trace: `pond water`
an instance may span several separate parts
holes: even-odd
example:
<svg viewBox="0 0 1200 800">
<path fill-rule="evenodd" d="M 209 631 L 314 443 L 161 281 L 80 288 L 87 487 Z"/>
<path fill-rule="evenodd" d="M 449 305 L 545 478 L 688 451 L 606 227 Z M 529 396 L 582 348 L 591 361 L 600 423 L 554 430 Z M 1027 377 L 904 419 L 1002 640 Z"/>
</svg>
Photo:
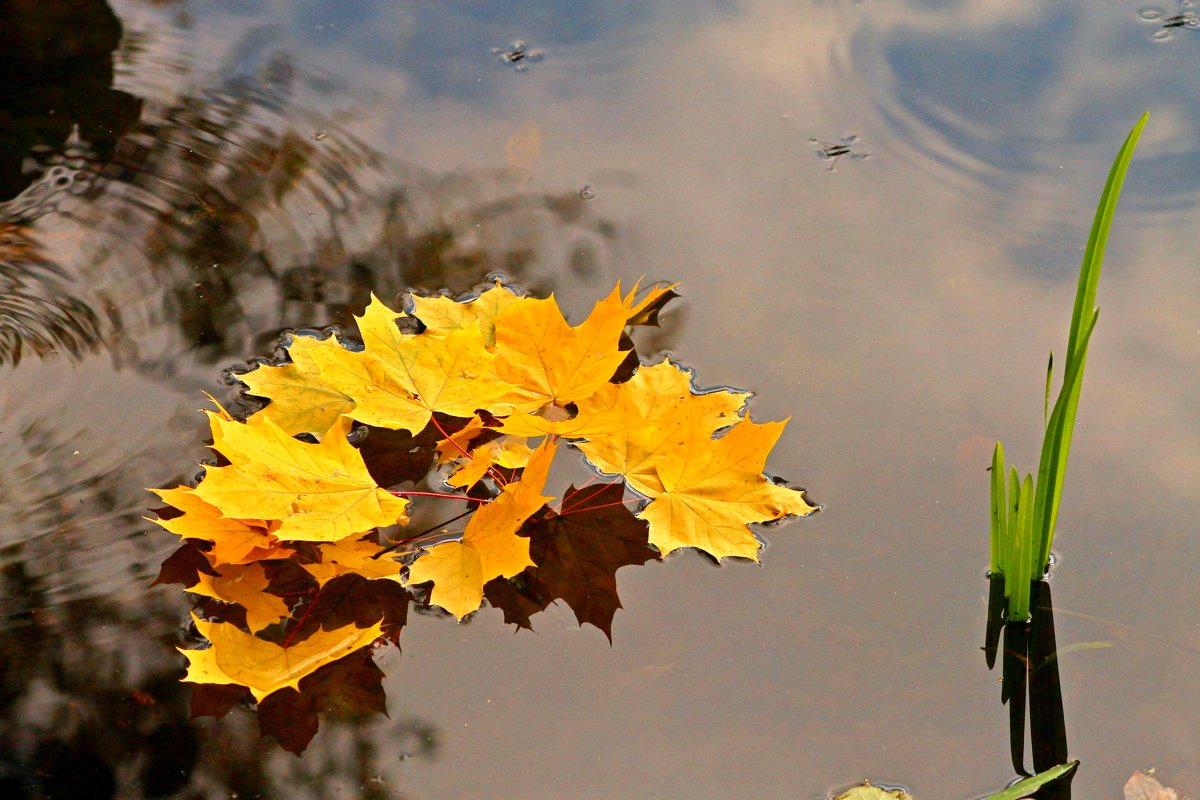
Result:
<svg viewBox="0 0 1200 800">
<path fill-rule="evenodd" d="M 1002 437 L 1012 463 L 1035 469 L 1046 351 L 1063 349 L 1082 245 L 1112 156 L 1142 111 L 1151 112 L 1113 228 L 1058 535 L 1054 589 L 1064 716 L 1077 798 L 1117 797 L 1132 771 L 1156 766 L 1163 784 L 1200 796 L 1200 535 L 1200 271 L 1196 267 L 1200 180 L 1200 31 L 1165 23 L 1191 6 L 978 0 L 392 3 L 373 1 L 5 0 L 0 10 L 0 538 L 0 782 L 9 797 L 816 797 L 864 778 L 909 787 L 917 798 L 976 798 L 1012 780 L 1008 712 L 983 654 L 990 446 Z M 224 369 L 268 353 L 282 328 L 346 324 L 372 291 L 389 297 L 407 286 L 466 290 L 497 269 L 579 317 L 620 278 L 681 281 L 680 294 L 646 349 L 672 351 L 706 384 L 751 387 L 755 420 L 791 419 L 768 468 L 808 489 L 822 512 L 767 531 L 763 565 L 712 562 L 692 552 L 622 573 L 613 641 L 554 606 L 518 635 L 490 608 L 465 624 L 418 614 L 395 649 L 382 656 L 390 718 L 326 722 L 302 759 L 258 738 L 251 712 L 188 721 L 179 645 L 187 601 L 175 587 L 146 588 L 176 541 L 141 518 L 155 501 L 143 489 L 189 478 L 205 453 L 204 391 L 233 399 Z"/>
</svg>

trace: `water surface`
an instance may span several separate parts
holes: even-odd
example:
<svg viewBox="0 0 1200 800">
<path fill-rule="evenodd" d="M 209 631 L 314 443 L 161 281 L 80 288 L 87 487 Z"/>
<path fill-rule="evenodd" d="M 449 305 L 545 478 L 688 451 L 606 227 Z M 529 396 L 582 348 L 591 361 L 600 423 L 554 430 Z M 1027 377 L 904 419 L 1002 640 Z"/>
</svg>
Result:
<svg viewBox="0 0 1200 800">
<path fill-rule="evenodd" d="M 0 4 L 0 14 L 51 31 L 60 50 L 11 62 L 48 64 L 10 113 L 21 160 L 6 165 L 0 219 L 0 649 L 0 779 L 27 788 L 78 779 L 125 796 L 362 797 L 814 797 L 867 776 L 929 798 L 974 798 L 1010 780 L 1007 712 L 980 652 L 986 603 L 987 463 L 996 437 L 1025 470 L 1036 462 L 1045 352 L 1063 348 L 1079 258 L 1096 198 L 1120 141 L 1144 109 L 1151 112 L 1113 231 L 1056 548 L 1062 560 L 1054 578 L 1058 646 L 1103 641 L 1112 647 L 1070 651 L 1059 662 L 1076 797 L 1116 796 L 1132 770 L 1154 766 L 1164 784 L 1200 795 L 1197 483 L 1200 473 L 1200 274 L 1194 269 L 1200 174 L 1200 94 L 1191 80 L 1200 34 L 1180 29 L 1162 41 L 1137 3 L 859 2 L 545 3 L 113 2 L 77 19 L 47 5 Z M 172 588 L 145 589 L 173 541 L 142 520 L 149 487 L 191 477 L 204 453 L 203 390 L 231 399 L 223 369 L 269 352 L 280 329 L 346 323 L 371 291 L 390 296 L 407 286 L 464 290 L 497 268 L 579 316 L 619 278 L 682 281 L 681 293 L 654 344 L 696 369 L 701 383 L 752 387 L 754 419 L 792 419 L 769 464 L 826 507 L 818 516 L 768 531 L 764 564 L 713 565 L 691 552 L 622 575 L 613 644 L 560 608 L 540 615 L 536 634 L 514 634 L 491 609 L 464 625 L 417 615 L 404 634 L 404 650 L 384 656 L 391 719 L 326 725 L 302 760 L 256 739 L 249 713 L 187 723 L 178 631 L 187 602 Z M 852 134 L 865 160 L 821 160 L 810 138 L 834 143 Z M 495 54 L 520 40 L 543 55 L 520 72 Z"/>
</svg>

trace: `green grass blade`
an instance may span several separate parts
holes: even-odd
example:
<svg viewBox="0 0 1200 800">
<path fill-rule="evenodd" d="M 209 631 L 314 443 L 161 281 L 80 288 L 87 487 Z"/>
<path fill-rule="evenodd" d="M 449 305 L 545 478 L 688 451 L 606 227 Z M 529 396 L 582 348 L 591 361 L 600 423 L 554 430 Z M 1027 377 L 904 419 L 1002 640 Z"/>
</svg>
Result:
<svg viewBox="0 0 1200 800">
<path fill-rule="evenodd" d="M 1011 576 L 1014 584 L 1010 593 L 1008 620 L 1012 622 L 1025 622 L 1029 617 L 1029 605 L 1033 572 L 1033 509 L 1034 487 L 1032 475 L 1027 474 L 1020 488 L 1016 524 L 1017 532 L 1015 537 Z M 1006 585 L 1010 578 L 1006 574 Z"/>
<path fill-rule="evenodd" d="M 1049 356 L 1047 368 L 1044 395 L 1044 413 L 1043 420 L 1044 430 L 1048 425 L 1049 401 L 1052 385 L 1053 363 L 1053 351 L 1051 351 Z"/>
<path fill-rule="evenodd" d="M 1002 574 L 1003 570 L 1001 558 L 1001 542 L 1007 538 L 1007 507 L 1005 488 L 1005 463 L 1002 443 L 997 441 L 994 451 L 991 468 L 991 527 L 990 550 L 990 571 L 992 575 Z"/>
<path fill-rule="evenodd" d="M 1005 596 L 1010 597 L 1014 581 L 1012 575 L 1014 560 L 1015 541 L 1019 533 L 1017 525 L 1017 508 L 1020 497 L 1020 478 L 1014 466 L 1010 468 L 1006 508 L 1006 535 L 1001 544 L 1001 569 L 1006 573 L 1005 590 Z"/>
<path fill-rule="evenodd" d="M 1081 351 L 1070 362 L 1063 379 L 1063 385 L 1046 429 L 1038 472 L 1033 525 L 1037 540 L 1038 569 L 1044 573 L 1053 541 L 1080 394 L 1089 341 L 1098 319 L 1099 311 L 1095 310 L 1080 342 Z"/>
<path fill-rule="evenodd" d="M 1078 761 L 1074 761 L 1054 767 L 1039 774 L 1022 780 L 999 793 L 988 796 L 982 800 L 1020 800 L 1029 796 L 1039 788 L 1064 776 L 1076 769 L 1079 763 Z"/>
<path fill-rule="evenodd" d="M 1079 342 L 1095 304 L 1096 291 L 1110 228 L 1121 190 L 1135 147 L 1148 118 L 1148 112 L 1143 114 L 1131 131 L 1121 148 L 1111 168 L 1099 202 L 1084 254 L 1072 317 L 1070 337 L 1066 357 L 1068 365 L 1078 349 Z"/>
<path fill-rule="evenodd" d="M 1114 161 L 1100 199 L 1082 262 L 1073 311 L 1062 386 L 1053 411 L 1047 421 L 1038 471 L 1033 526 L 1038 540 L 1036 548 L 1039 569 L 1044 572 L 1052 545 L 1086 361 L 1087 345 L 1096 322 L 1095 298 L 1109 231 L 1121 190 L 1135 147 L 1149 116 L 1144 113 L 1126 139 Z"/>
</svg>

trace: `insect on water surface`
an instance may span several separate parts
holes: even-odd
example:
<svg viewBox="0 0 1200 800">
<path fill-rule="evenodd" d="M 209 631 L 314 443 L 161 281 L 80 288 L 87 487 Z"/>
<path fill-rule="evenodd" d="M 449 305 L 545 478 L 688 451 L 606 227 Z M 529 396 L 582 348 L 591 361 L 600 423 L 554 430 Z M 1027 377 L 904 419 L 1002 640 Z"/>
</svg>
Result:
<svg viewBox="0 0 1200 800">
<path fill-rule="evenodd" d="M 864 160 L 870 157 L 869 153 L 855 152 L 850 146 L 858 142 L 859 136 L 852 134 L 840 139 L 838 143 L 833 143 L 809 137 L 809 142 L 818 146 L 817 154 L 819 158 L 831 161 L 828 171 L 834 171 L 837 161 L 843 156 L 848 156 L 855 160 Z"/>
</svg>

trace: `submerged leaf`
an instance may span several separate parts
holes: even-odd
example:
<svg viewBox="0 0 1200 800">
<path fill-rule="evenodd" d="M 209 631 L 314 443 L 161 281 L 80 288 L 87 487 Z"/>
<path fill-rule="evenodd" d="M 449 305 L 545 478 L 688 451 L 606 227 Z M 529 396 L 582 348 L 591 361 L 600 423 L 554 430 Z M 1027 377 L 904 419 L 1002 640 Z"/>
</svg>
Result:
<svg viewBox="0 0 1200 800">
<path fill-rule="evenodd" d="M 621 504 L 624 493 L 624 484 L 615 483 L 580 490 L 572 486 L 565 492 L 561 512 L 549 515 L 532 527 L 530 554 L 537 566 L 532 575 L 551 599 L 561 599 L 570 606 L 580 624 L 591 623 L 612 639 L 611 626 L 616 610 L 622 607 L 617 592 L 616 572 L 622 567 L 643 564 L 658 557 L 648 544 L 648 526 Z"/>
<path fill-rule="evenodd" d="M 1139 771 L 1133 774 L 1124 786 L 1124 800 L 1180 800 L 1180 796 L 1175 789 L 1165 787 L 1154 778 Z"/>
<path fill-rule="evenodd" d="M 911 794 L 901 789 L 886 790 L 882 788 L 865 783 L 862 785 L 854 787 L 836 796 L 833 800 L 912 800 Z"/>
<path fill-rule="evenodd" d="M 319 728 L 318 712 L 330 712 L 340 717 L 350 719 L 374 713 L 386 714 L 386 699 L 382 684 L 383 674 L 375 664 L 368 649 L 362 649 L 347 657 L 326 665 L 301 680 L 298 688 L 284 688 L 270 694 L 258 704 L 258 724 L 262 734 L 272 736 L 287 750 L 298 755 L 305 749 Z"/>
</svg>

